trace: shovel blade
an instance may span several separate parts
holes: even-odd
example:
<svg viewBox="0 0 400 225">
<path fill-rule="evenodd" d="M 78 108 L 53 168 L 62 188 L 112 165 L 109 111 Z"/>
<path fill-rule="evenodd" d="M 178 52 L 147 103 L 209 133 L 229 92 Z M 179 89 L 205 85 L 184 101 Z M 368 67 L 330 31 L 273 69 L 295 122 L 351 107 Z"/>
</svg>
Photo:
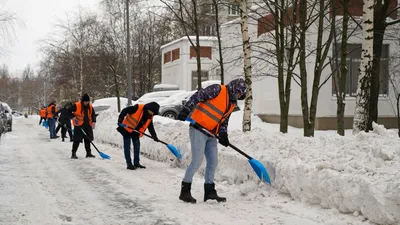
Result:
<svg viewBox="0 0 400 225">
<path fill-rule="evenodd" d="M 270 182 L 270 178 L 267 171 L 263 165 L 262 164 L 262 163 L 257 160 L 252 158 L 252 159 L 249 160 L 249 162 L 251 166 L 259 178 L 264 182 L 271 184 Z"/>
<path fill-rule="evenodd" d="M 102 152 L 99 152 L 100 156 L 104 159 L 110 159 L 112 158 L 108 155 Z"/>
<path fill-rule="evenodd" d="M 178 149 L 176 149 L 176 147 L 170 144 L 168 144 L 166 145 L 171 152 L 179 159 L 183 158 L 182 157 L 182 156 Z"/>
</svg>

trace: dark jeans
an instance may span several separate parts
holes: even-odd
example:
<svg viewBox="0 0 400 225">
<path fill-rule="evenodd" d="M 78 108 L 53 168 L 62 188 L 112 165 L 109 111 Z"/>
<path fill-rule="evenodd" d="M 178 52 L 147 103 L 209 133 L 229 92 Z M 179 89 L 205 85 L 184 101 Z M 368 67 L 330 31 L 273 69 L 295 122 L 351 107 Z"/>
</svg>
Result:
<svg viewBox="0 0 400 225">
<path fill-rule="evenodd" d="M 54 118 L 49 118 L 48 121 L 49 126 L 50 138 L 56 137 L 55 128 L 55 124 L 56 122 Z"/>
<path fill-rule="evenodd" d="M 132 139 L 134 151 L 134 165 L 138 165 L 140 160 L 140 142 L 139 137 L 133 137 L 127 136 L 129 137 L 124 136 L 123 138 L 124 144 L 124 154 L 126 161 L 127 166 L 133 165 L 132 164 L 132 163 L 130 151 L 130 142 Z"/>
</svg>

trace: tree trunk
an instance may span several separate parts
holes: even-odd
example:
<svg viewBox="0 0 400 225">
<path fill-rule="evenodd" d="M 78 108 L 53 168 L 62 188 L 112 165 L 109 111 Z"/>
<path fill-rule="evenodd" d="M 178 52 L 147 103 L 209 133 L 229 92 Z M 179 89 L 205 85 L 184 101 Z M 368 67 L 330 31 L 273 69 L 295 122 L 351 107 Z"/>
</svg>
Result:
<svg viewBox="0 0 400 225">
<path fill-rule="evenodd" d="M 344 121 L 345 101 L 346 91 L 347 63 L 346 64 L 347 53 L 348 25 L 349 17 L 348 12 L 348 8 L 349 0 L 343 0 L 343 18 L 342 22 L 341 53 L 340 67 L 339 78 L 339 91 L 337 95 L 337 133 L 342 136 L 346 135 L 345 134 Z"/>
<path fill-rule="evenodd" d="M 382 53 L 383 41 L 385 29 L 385 19 L 377 19 L 376 16 L 374 20 L 373 49 L 374 55 L 372 65 L 372 72 L 370 92 L 369 109 L 368 125 L 368 130 L 372 130 L 372 122 L 377 122 L 378 118 L 378 102 L 379 98 L 380 80 L 381 57 Z M 386 16 L 383 17 L 386 18 Z"/>
<path fill-rule="evenodd" d="M 213 0 L 213 3 L 215 7 L 215 14 L 216 32 L 218 41 L 219 59 L 220 71 L 220 75 L 221 85 L 225 84 L 224 83 L 224 70 L 223 59 L 222 46 L 220 34 L 219 28 L 220 30 L 219 19 L 218 0 Z"/>
<path fill-rule="evenodd" d="M 243 132 L 250 131 L 251 129 L 251 123 L 252 101 L 252 77 L 251 54 L 251 46 L 249 38 L 248 29 L 248 4 L 247 0 L 241 0 L 240 2 L 241 28 L 243 44 L 244 66 L 244 72 L 246 87 L 246 91 L 244 111 L 243 117 L 242 128 Z"/>
<path fill-rule="evenodd" d="M 286 111 L 286 107 L 288 109 L 286 102 L 285 91 L 284 72 L 285 44 L 284 25 L 283 21 L 284 19 L 282 7 L 284 5 L 284 1 L 282 0 L 280 2 L 280 6 L 275 2 L 274 6 L 275 14 L 274 19 L 275 17 L 275 37 L 276 55 L 278 74 L 278 89 L 279 93 L 280 111 L 281 111 L 280 116 L 280 132 L 287 133 L 288 123 L 288 111 Z"/>
<path fill-rule="evenodd" d="M 112 67 L 114 79 L 115 91 L 115 92 L 117 99 L 117 104 L 118 112 L 122 111 L 121 110 L 120 95 L 119 89 L 119 85 L 118 81 L 117 72 L 115 68 L 113 67 Z"/>
<path fill-rule="evenodd" d="M 397 97 L 397 113 L 398 129 L 398 135 L 400 138 L 400 104 L 399 106 L 400 102 L 400 94 L 398 94 Z"/>
<path fill-rule="evenodd" d="M 367 125 L 368 121 L 369 112 L 369 105 L 371 82 L 372 71 L 373 51 L 373 30 L 374 0 L 364 0 L 363 13 L 363 30 L 364 40 L 362 48 L 362 59 L 360 67 L 360 74 L 358 78 L 357 94 L 356 99 L 356 104 L 353 123 L 353 133 L 357 133 L 360 131 L 367 131 L 368 129 Z"/>
<path fill-rule="evenodd" d="M 307 91 L 307 79 L 306 56 L 306 19 L 307 13 L 300 13 L 300 29 L 299 40 L 300 50 L 299 48 L 300 54 L 299 64 L 300 70 L 301 93 L 301 101 L 303 120 L 304 136 L 311 136 L 309 118 L 308 100 Z M 307 12 L 307 1 L 300 1 L 300 12 Z"/>
<path fill-rule="evenodd" d="M 84 88 L 84 83 L 83 66 L 83 53 L 81 47 L 82 46 L 79 46 L 80 64 L 80 72 L 79 70 L 80 76 L 80 96 L 84 95 L 83 94 Z"/>
<path fill-rule="evenodd" d="M 196 47 L 195 49 L 196 53 L 197 71 L 197 78 L 198 76 L 197 84 L 198 88 L 196 89 L 200 90 L 202 88 L 201 81 L 202 83 L 201 77 L 202 79 L 201 62 L 201 47 L 199 37 L 199 27 L 197 15 L 197 0 L 192 0 L 193 4 L 193 8 L 194 14 L 193 12 L 194 19 L 194 23 L 196 39 Z"/>
</svg>

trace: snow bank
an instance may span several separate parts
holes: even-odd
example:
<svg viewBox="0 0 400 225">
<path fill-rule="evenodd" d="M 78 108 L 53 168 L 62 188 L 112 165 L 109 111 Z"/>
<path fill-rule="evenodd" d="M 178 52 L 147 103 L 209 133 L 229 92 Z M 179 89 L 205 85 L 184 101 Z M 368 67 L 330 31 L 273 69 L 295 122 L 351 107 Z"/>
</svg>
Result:
<svg viewBox="0 0 400 225">
<path fill-rule="evenodd" d="M 242 111 L 232 113 L 229 129 L 230 142 L 235 145 L 256 159 L 262 162 L 267 169 L 271 177 L 273 187 L 299 201 L 320 205 L 326 208 L 336 208 L 342 212 L 347 213 L 361 214 L 372 222 L 379 224 L 400 224 L 400 140 L 394 131 L 387 130 L 382 126 L 374 124 L 374 131 L 370 133 L 361 132 L 355 136 L 351 135 L 342 137 L 331 132 L 319 132 L 316 138 L 301 137 L 295 128 L 289 130 L 294 130 L 293 134 L 283 134 L 278 132 L 278 126 L 264 123 L 254 115 L 252 119 L 253 131 L 244 134 L 240 131 Z M 145 137 L 141 138 L 141 148 L 142 154 L 151 159 L 168 163 L 175 167 L 186 168 L 190 162 L 190 145 L 188 137 L 188 124 L 184 122 L 171 120 L 163 117 L 156 117 L 154 121 L 156 130 L 160 139 L 176 146 L 181 152 L 183 156 L 182 160 L 177 160 L 164 145 L 154 142 L 150 139 Z M 216 174 L 216 181 L 223 181 L 233 184 L 238 184 L 248 181 L 258 182 L 258 178 L 253 171 L 245 158 L 231 149 L 220 146 L 219 164 Z M 117 146 L 122 149 L 122 137 L 116 130 L 118 113 L 113 108 L 103 112 L 98 118 L 98 122 L 95 133 L 97 139 Z M 199 172 L 204 173 L 205 161 Z M 262 190 L 254 189 L 248 191 L 257 192 Z"/>
</svg>

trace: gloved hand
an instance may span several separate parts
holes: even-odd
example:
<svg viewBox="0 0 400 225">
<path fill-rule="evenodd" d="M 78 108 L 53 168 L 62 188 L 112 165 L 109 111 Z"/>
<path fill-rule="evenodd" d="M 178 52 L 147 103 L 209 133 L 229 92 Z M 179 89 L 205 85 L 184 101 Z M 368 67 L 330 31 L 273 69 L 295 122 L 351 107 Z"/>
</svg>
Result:
<svg viewBox="0 0 400 225">
<path fill-rule="evenodd" d="M 94 121 L 92 124 L 92 129 L 96 129 L 95 128 L 96 123 Z"/>
<path fill-rule="evenodd" d="M 117 125 L 119 126 L 126 127 L 126 125 L 121 122 L 118 122 Z"/>
<path fill-rule="evenodd" d="M 229 142 L 228 135 L 226 132 L 220 132 L 219 135 L 219 143 L 224 146 L 226 147 L 229 146 Z"/>
<path fill-rule="evenodd" d="M 190 112 L 189 111 L 185 106 L 179 113 L 177 117 L 179 119 L 177 120 L 185 121 L 188 116 Z"/>
<path fill-rule="evenodd" d="M 159 142 L 159 140 L 157 136 L 152 136 L 152 137 L 155 142 Z"/>
</svg>

